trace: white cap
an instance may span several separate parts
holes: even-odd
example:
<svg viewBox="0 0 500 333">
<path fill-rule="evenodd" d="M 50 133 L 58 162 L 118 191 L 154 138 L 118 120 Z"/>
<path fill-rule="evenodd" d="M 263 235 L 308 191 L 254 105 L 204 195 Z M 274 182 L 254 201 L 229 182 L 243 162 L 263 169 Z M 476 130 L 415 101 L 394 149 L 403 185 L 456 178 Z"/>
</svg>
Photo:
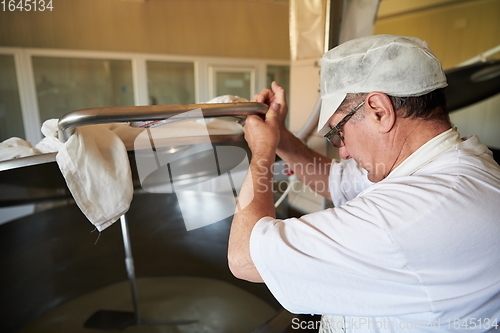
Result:
<svg viewBox="0 0 500 333">
<path fill-rule="evenodd" d="M 368 93 L 374 91 L 382 92 L 392 96 L 402 97 L 421 96 L 439 88 L 447 87 L 446 77 L 438 60 L 425 42 L 417 38 L 400 36 L 384 35 L 375 35 L 351 40 L 340 45 L 325 53 L 321 60 L 321 111 L 318 126 L 318 132 L 323 132 L 330 118 L 336 111 L 348 93 Z"/>
</svg>

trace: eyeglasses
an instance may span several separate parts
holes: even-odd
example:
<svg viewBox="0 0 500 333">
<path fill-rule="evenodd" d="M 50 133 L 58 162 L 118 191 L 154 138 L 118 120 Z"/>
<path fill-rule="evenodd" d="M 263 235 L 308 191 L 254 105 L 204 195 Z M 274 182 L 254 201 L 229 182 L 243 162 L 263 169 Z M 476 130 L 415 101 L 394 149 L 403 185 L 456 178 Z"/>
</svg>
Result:
<svg viewBox="0 0 500 333">
<path fill-rule="evenodd" d="M 337 125 L 330 129 L 330 131 L 323 136 L 331 143 L 331 144 L 337 148 L 339 148 L 343 146 L 343 142 L 344 138 L 342 134 L 340 133 L 341 129 L 350 118 L 364 105 L 365 101 L 363 101 L 359 104 L 342 119 Z"/>
</svg>

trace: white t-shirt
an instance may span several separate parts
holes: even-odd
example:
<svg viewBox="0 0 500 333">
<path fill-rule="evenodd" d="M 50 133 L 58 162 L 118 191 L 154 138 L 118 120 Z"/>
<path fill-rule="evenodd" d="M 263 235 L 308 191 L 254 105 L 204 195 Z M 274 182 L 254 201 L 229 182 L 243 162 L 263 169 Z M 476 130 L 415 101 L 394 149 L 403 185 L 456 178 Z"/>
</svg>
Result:
<svg viewBox="0 0 500 333">
<path fill-rule="evenodd" d="M 450 130 L 430 141 L 406 160 L 383 181 L 373 184 L 366 180 L 366 174 L 351 162 L 345 161 L 332 165 L 330 179 L 331 191 L 336 207 L 296 218 L 281 220 L 268 217 L 260 220 L 253 229 L 250 242 L 252 259 L 267 286 L 283 307 L 293 313 L 323 314 L 325 319 L 323 332 L 392 332 L 486 332 L 500 320 L 500 168 L 484 145 L 474 136 L 464 141 L 460 140 L 458 132 Z"/>
</svg>

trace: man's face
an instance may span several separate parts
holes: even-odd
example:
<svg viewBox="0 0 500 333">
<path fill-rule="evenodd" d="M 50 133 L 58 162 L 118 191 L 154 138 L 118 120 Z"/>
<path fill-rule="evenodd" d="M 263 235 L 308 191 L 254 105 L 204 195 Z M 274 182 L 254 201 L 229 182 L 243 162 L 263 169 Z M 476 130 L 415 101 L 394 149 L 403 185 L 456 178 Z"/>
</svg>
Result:
<svg viewBox="0 0 500 333">
<path fill-rule="evenodd" d="M 340 130 L 340 133 L 343 137 L 342 145 L 339 149 L 339 154 L 342 159 L 348 159 L 352 158 L 362 167 L 368 172 L 369 181 L 376 182 L 380 181 L 386 177 L 388 173 L 384 161 L 384 153 L 380 148 L 379 142 L 380 138 L 372 121 L 369 112 L 356 122 L 351 119 L 344 124 Z M 332 128 L 337 125 L 347 113 L 341 113 L 337 112 L 329 119 L 329 124 Z"/>
</svg>

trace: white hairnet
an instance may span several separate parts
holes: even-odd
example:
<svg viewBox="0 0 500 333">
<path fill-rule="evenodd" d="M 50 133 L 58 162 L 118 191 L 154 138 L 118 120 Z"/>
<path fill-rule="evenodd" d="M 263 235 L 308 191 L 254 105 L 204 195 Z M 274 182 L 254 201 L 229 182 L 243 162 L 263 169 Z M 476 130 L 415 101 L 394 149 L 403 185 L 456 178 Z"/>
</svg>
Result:
<svg viewBox="0 0 500 333">
<path fill-rule="evenodd" d="M 322 103 L 318 131 L 323 131 L 329 119 L 335 112 L 344 99 L 347 93 L 367 93 L 373 91 L 379 91 L 392 96 L 404 97 L 424 95 L 436 89 L 446 87 L 446 78 L 440 63 L 424 41 L 417 38 L 387 35 L 375 35 L 351 40 L 340 45 L 325 53 L 321 60 L 321 95 Z"/>
</svg>

